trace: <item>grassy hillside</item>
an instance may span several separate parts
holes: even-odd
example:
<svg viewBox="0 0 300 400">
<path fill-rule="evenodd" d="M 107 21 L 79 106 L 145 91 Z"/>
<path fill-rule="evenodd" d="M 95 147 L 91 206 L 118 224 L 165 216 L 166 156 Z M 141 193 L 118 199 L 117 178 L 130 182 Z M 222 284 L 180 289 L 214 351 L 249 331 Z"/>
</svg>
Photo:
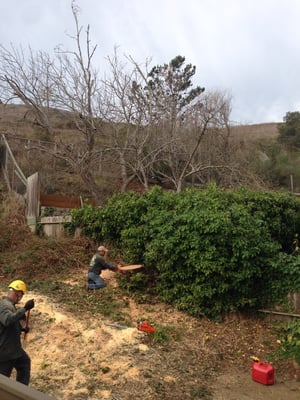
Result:
<svg viewBox="0 0 300 400">
<path fill-rule="evenodd" d="M 27 107 L 23 105 L 8 105 L 0 104 L 0 129 L 1 133 L 7 132 L 28 137 L 38 137 L 40 132 L 38 127 L 35 125 L 33 115 L 29 112 Z M 274 140 L 278 135 L 276 122 L 270 122 L 272 123 L 267 123 L 247 125 L 232 126 L 232 134 L 244 140 L 253 142 L 257 141 Z M 56 125 L 57 129 L 63 132 L 69 133 L 70 131 L 68 118 L 66 112 L 65 117 L 57 114 Z M 53 114 L 55 115 L 55 110 L 53 110 Z"/>
<path fill-rule="evenodd" d="M 25 105 L 8 105 L 0 104 L 0 132 L 6 135 L 15 157 L 26 177 L 38 171 L 41 178 L 41 188 L 43 192 L 74 196 L 90 196 L 88 190 L 75 173 L 70 171 L 70 169 L 62 159 L 56 159 L 44 152 L 34 151 L 28 148 L 35 142 L 28 143 L 28 139 L 42 141 L 47 146 L 54 146 L 37 123 L 32 112 Z M 234 146 L 233 152 L 243 162 L 249 155 L 255 146 L 274 142 L 277 136 L 277 122 L 251 125 L 233 126 L 231 130 L 231 140 Z M 104 198 L 120 189 L 120 167 L 118 160 L 114 159 L 110 152 L 105 152 L 105 161 L 98 160 L 94 172 L 97 176 L 97 183 L 101 188 Z M 78 133 L 74 128 L 74 123 L 67 112 L 51 110 L 55 141 L 73 144 L 79 138 Z M 104 124 L 96 141 L 110 141 L 111 130 Z M 137 182 L 132 182 L 130 188 L 135 189 L 139 187 Z"/>
<path fill-rule="evenodd" d="M 277 138 L 278 134 L 277 127 L 278 123 L 271 122 L 273 123 L 267 123 L 248 125 L 234 126 L 232 129 L 232 134 L 237 137 L 246 142 L 272 142 Z"/>
<path fill-rule="evenodd" d="M 62 195 L 73 196 L 91 196 L 86 187 L 76 174 L 72 171 L 63 159 L 59 158 L 55 158 L 46 152 L 41 152 L 35 148 L 41 144 L 45 147 L 54 148 L 56 142 L 70 143 L 72 145 L 82 139 L 74 127 L 74 123 L 68 112 L 58 112 L 53 109 L 51 118 L 54 130 L 54 140 L 50 141 L 42 129 L 37 123 L 32 112 L 25 105 L 8 105 L 0 104 L 0 133 L 5 135 L 12 150 L 14 156 L 25 176 L 28 177 L 34 173 L 39 172 L 41 183 L 41 191 L 50 194 L 54 193 Z M 101 171 L 100 181 L 98 183 L 103 186 L 103 194 L 108 195 L 118 189 L 119 179 L 117 165 L 109 164 L 106 170 Z M 101 165 L 99 162 L 99 170 L 101 170 Z M 4 178 L 0 175 L 0 180 Z"/>
</svg>

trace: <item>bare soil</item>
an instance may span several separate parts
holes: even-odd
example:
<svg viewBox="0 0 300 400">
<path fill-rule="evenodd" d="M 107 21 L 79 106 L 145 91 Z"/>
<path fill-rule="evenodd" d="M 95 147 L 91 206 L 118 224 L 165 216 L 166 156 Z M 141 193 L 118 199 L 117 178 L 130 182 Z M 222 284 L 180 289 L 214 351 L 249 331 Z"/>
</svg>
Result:
<svg viewBox="0 0 300 400">
<path fill-rule="evenodd" d="M 91 316 L 87 310 L 82 309 L 75 313 L 68 313 L 62 305 L 54 303 L 51 299 L 39 293 L 28 292 L 23 301 L 35 297 L 36 306 L 32 311 L 30 319 L 31 329 L 23 346 L 32 358 L 32 375 L 31 386 L 61 400 L 86 399 L 94 400 L 105 399 L 119 400 L 178 399 L 235 400 L 300 400 L 300 378 L 289 362 L 276 367 L 276 381 L 274 385 L 266 386 L 253 381 L 251 377 L 252 355 L 264 358 L 268 350 L 276 345 L 276 338 L 264 320 L 243 317 L 235 315 L 220 323 L 205 320 L 196 320 L 163 304 L 138 304 L 126 298 L 127 310 L 133 321 L 143 316 L 179 333 L 163 344 L 155 343 L 150 335 L 139 331 L 134 324 L 126 329 L 118 329 L 105 325 L 116 321 Z M 86 270 L 81 270 L 67 282 L 82 292 L 82 296 L 95 296 L 95 302 L 101 291 L 87 291 L 83 288 Z M 107 272 L 105 278 L 108 284 L 104 291 L 110 290 L 117 285 L 114 273 Z"/>
</svg>

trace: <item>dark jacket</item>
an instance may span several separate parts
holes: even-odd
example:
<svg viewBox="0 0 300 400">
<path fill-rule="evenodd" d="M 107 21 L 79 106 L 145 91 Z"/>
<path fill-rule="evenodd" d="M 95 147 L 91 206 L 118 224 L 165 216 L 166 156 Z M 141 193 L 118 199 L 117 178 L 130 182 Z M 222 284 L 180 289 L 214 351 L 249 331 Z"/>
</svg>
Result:
<svg viewBox="0 0 300 400">
<path fill-rule="evenodd" d="M 109 264 L 105 261 L 103 257 L 102 257 L 97 253 L 92 257 L 89 268 L 89 272 L 92 272 L 98 275 L 100 275 L 102 270 L 108 269 L 110 270 L 117 271 L 117 267 L 114 266 Z"/>
<path fill-rule="evenodd" d="M 20 339 L 21 332 L 21 328 L 20 320 L 25 318 L 24 317 L 26 310 L 23 308 L 16 309 L 16 308 L 12 300 L 7 297 L 3 297 L 3 298 L 0 302 L 0 361 L 6 361 L 18 358 L 22 356 L 21 337 Z"/>
</svg>

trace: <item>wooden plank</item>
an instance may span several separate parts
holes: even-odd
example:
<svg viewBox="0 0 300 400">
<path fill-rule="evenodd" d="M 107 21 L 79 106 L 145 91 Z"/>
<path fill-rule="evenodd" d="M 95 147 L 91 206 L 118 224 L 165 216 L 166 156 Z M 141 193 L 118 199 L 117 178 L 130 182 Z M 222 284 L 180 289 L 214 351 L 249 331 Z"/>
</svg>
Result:
<svg viewBox="0 0 300 400">
<path fill-rule="evenodd" d="M 0 374 L 0 399 L 5 400 L 54 400 L 54 398 L 47 395 L 28 386 L 22 384 L 6 377 L 6 376 Z"/>
<path fill-rule="evenodd" d="M 55 207 L 58 208 L 71 208 L 69 209 L 79 208 L 81 205 L 81 201 L 79 197 L 77 198 L 69 197 L 65 196 L 51 195 L 40 194 L 40 202 L 41 206 Z"/>
<path fill-rule="evenodd" d="M 51 216 L 49 217 L 41 217 L 40 222 L 42 224 L 62 224 L 73 221 L 71 216 Z"/>
<path fill-rule="evenodd" d="M 296 318 L 300 318 L 300 314 L 290 313 L 283 312 L 277 311 L 267 310 L 263 309 L 259 309 L 258 311 L 264 313 L 269 314 L 282 316 Z"/>
<path fill-rule="evenodd" d="M 27 178 L 27 217 L 29 218 L 33 217 L 36 218 L 39 214 L 39 200 L 40 186 L 39 175 L 37 172 Z"/>
<path fill-rule="evenodd" d="M 84 204 L 96 205 L 94 199 L 84 198 L 86 199 L 82 200 L 81 197 L 70 197 L 66 196 L 52 195 L 40 194 L 40 202 L 41 206 L 44 206 L 60 208 L 68 208 L 72 209 L 74 208 L 78 208 L 82 206 L 82 202 Z"/>
<path fill-rule="evenodd" d="M 40 222 L 42 226 L 43 232 L 46 236 L 51 237 L 60 238 L 65 236 L 65 234 L 64 223 L 71 222 L 72 219 L 71 216 L 53 216 L 51 217 L 42 217 L 40 221 Z"/>
<path fill-rule="evenodd" d="M 27 194 L 26 192 L 27 200 L 27 222 L 29 226 L 33 233 L 36 233 L 37 222 L 37 218 L 39 214 L 39 209 L 40 205 L 39 201 L 40 189 L 39 175 L 37 172 L 27 178 Z"/>
</svg>

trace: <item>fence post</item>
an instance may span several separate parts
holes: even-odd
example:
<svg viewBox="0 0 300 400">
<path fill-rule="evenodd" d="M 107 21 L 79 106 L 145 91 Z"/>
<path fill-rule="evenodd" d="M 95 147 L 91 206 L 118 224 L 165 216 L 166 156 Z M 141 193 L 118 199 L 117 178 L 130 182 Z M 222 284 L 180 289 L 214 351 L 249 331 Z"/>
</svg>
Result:
<svg viewBox="0 0 300 400">
<path fill-rule="evenodd" d="M 36 233 L 37 229 L 37 221 L 39 216 L 40 206 L 40 185 L 38 172 L 37 172 L 27 178 L 27 191 L 26 195 L 27 203 L 27 223 L 33 233 Z"/>
</svg>

